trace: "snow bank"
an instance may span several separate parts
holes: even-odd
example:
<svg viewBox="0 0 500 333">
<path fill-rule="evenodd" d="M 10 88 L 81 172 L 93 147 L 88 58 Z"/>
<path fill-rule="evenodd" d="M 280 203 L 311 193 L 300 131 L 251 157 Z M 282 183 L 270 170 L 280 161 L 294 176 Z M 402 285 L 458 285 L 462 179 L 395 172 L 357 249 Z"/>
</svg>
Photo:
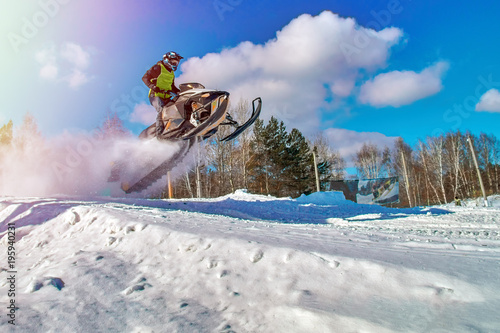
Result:
<svg viewBox="0 0 500 333">
<path fill-rule="evenodd" d="M 272 201 L 281 200 L 288 200 L 288 198 L 277 198 L 273 196 L 269 195 L 265 195 L 255 194 L 250 193 L 245 189 L 239 189 L 232 193 L 228 194 L 219 198 L 209 199 L 210 200 L 220 201 L 225 200 L 233 200 L 238 201 L 255 202 Z M 194 199 L 197 200 L 199 199 Z"/>
<path fill-rule="evenodd" d="M 327 192 L 315 192 L 309 195 L 302 194 L 296 201 L 302 204 L 328 205 L 350 205 L 354 203 L 345 199 L 343 192 L 339 191 L 329 191 Z"/>
<path fill-rule="evenodd" d="M 252 195 L 242 190 L 226 197 L 198 200 L 150 200 L 97 198 L 93 200 L 45 198 L 0 198 L 1 243 L 6 243 L 5 230 L 6 223 L 15 223 L 17 236 L 16 249 L 16 302 L 21 305 L 17 311 L 16 331 L 25 332 L 49 331 L 56 332 L 287 332 L 383 332 L 478 331 L 491 332 L 500 326 L 499 310 L 500 209 L 495 207 L 457 210 L 391 209 L 369 205 L 344 204 L 337 193 L 318 194 L 297 200 Z M 7 289 L 6 251 L 0 251 L 0 302 L 8 302 Z M 8 331 L 10 327 L 5 320 L 0 322 L 0 331 Z"/>
</svg>

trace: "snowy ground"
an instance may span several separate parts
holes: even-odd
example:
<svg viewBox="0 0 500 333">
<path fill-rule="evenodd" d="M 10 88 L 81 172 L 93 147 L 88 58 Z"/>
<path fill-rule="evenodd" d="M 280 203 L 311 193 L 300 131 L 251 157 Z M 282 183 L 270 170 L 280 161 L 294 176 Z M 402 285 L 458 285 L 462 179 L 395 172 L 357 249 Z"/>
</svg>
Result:
<svg viewBox="0 0 500 333">
<path fill-rule="evenodd" d="M 171 200 L 51 198 L 0 197 L 0 228 L 2 248 L 0 255 L 0 300 L 3 307 L 0 332 L 447 332 L 500 332 L 500 197 L 490 197 L 493 207 L 483 208 L 470 201 L 465 207 L 446 206 L 409 209 L 391 209 L 348 202 L 338 193 L 320 193 L 294 200 L 238 193 L 211 200 Z M 15 297 L 9 297 L 7 245 L 7 225 L 10 221 L 16 225 L 15 262 Z M 9 324 L 5 306 L 13 299 L 16 303 L 15 328 Z"/>
</svg>

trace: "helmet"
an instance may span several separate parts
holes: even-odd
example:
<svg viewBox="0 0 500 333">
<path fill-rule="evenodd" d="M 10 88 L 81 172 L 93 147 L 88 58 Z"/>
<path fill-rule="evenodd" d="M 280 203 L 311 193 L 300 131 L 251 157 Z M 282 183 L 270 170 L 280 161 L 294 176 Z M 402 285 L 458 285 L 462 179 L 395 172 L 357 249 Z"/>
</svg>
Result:
<svg viewBox="0 0 500 333">
<path fill-rule="evenodd" d="M 179 63 L 181 59 L 183 59 L 184 58 L 177 53 L 172 51 L 168 52 L 163 56 L 163 63 L 168 67 L 174 71 L 176 70 Z"/>
</svg>

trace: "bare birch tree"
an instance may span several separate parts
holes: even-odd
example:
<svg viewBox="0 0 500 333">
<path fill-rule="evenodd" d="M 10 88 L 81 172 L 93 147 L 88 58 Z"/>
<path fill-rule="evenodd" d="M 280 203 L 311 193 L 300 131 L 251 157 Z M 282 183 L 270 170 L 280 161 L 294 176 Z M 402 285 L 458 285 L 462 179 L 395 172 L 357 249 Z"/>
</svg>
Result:
<svg viewBox="0 0 500 333">
<path fill-rule="evenodd" d="M 356 154 L 354 160 L 356 169 L 360 178 L 369 179 L 379 178 L 380 177 L 388 174 L 389 170 L 390 156 L 390 151 L 387 147 L 383 150 L 378 149 L 377 145 L 370 143 L 364 143 L 360 150 Z"/>
<path fill-rule="evenodd" d="M 414 200 L 412 202 L 412 197 L 414 197 L 414 193 L 412 193 L 411 183 L 413 173 L 412 170 L 414 164 L 412 154 L 412 150 L 410 146 L 406 144 L 402 138 L 398 138 L 395 144 L 393 162 L 394 168 L 401 177 L 399 177 L 399 181 L 405 189 L 407 196 L 409 206 L 413 206 Z"/>
<path fill-rule="evenodd" d="M 318 133 L 315 137 L 313 141 L 308 143 L 311 147 L 315 147 L 318 156 L 318 160 L 328 163 L 328 178 L 332 180 L 340 180 L 344 179 L 346 161 L 341 157 L 339 152 L 334 150 L 327 137 L 322 133 Z"/>
<path fill-rule="evenodd" d="M 434 173 L 431 167 L 430 162 L 431 158 L 427 144 L 420 140 L 419 141 L 417 153 L 420 159 L 421 164 L 425 175 L 425 179 L 426 187 L 430 187 L 434 196 L 432 197 L 440 204 L 442 203 L 441 198 L 438 192 L 436 185 L 438 184 L 435 171 Z M 430 200 L 430 196 L 428 194 L 428 205 L 435 200 Z"/>
</svg>

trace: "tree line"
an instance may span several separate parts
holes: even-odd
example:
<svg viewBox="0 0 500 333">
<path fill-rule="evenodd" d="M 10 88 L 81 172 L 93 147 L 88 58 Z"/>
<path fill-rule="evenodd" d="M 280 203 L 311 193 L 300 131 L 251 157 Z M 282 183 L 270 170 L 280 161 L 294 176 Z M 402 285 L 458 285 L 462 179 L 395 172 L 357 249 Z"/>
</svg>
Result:
<svg viewBox="0 0 500 333">
<path fill-rule="evenodd" d="M 321 134 L 310 140 L 303 135 L 297 128 L 288 131 L 284 122 L 272 116 L 267 123 L 260 119 L 256 120 L 252 131 L 245 131 L 237 139 L 227 142 L 219 141 L 231 131 L 229 127 L 221 126 L 216 134 L 202 145 L 200 156 L 192 169 L 186 172 L 182 180 L 176 182 L 174 190 L 174 196 L 182 197 L 197 196 L 200 192 L 203 197 L 217 197 L 231 193 L 238 189 L 247 189 L 250 193 L 270 195 L 279 197 L 288 196 L 296 197 L 316 191 L 313 152 L 316 158 L 321 190 L 328 190 L 330 180 L 343 179 L 345 170 L 345 162 L 338 152 L 332 150 L 326 138 Z M 250 107 L 248 101 L 240 101 L 236 106 L 231 108 L 229 112 L 236 121 L 243 122 L 248 119 Z"/>
<path fill-rule="evenodd" d="M 185 197 L 219 197 L 233 192 L 238 189 L 246 189 L 251 193 L 285 197 L 295 197 L 317 191 L 315 166 L 318 172 L 320 191 L 329 190 L 330 181 L 346 179 L 346 162 L 322 134 L 307 139 L 296 127 L 288 131 L 283 121 L 271 116 L 270 121 L 257 120 L 251 131 L 247 130 L 236 139 L 228 142 L 219 141 L 232 130 L 227 126 L 221 126 L 218 132 L 208 140 L 193 148 L 194 163 L 187 163 L 190 167 L 173 182 L 173 196 L 178 198 Z M 482 196 L 472 152 L 476 155 L 481 177 L 487 194 L 499 193 L 500 167 L 500 143 L 495 136 L 482 133 L 478 136 L 456 131 L 428 137 L 411 147 L 401 138 L 397 139 L 393 147 L 380 147 L 372 143 L 365 143 L 354 155 L 352 161 L 359 179 L 369 179 L 398 176 L 400 185 L 400 206 L 415 206 L 447 203 L 456 198 L 473 198 Z M 130 135 L 117 115 L 108 114 L 97 130 L 107 137 Z M 0 154 L 2 146 L 11 145 L 16 139 L 13 123 L 9 122 L 0 128 Z M 242 122 L 248 118 L 250 109 L 248 101 L 241 101 L 230 109 L 230 114 L 238 121 Z M 21 126 L 34 128 L 37 136 L 41 137 L 33 117 L 28 114 Z M 168 196 L 168 189 L 158 195 L 164 197 Z M 22 142 L 22 137 L 16 140 Z"/>
<path fill-rule="evenodd" d="M 229 142 L 219 142 L 227 133 L 227 129 L 223 128 L 201 149 L 206 149 L 193 168 L 186 173 L 182 180 L 177 180 L 173 196 L 186 197 L 200 195 L 206 197 L 215 197 L 231 193 L 243 187 L 253 194 L 268 194 L 279 197 L 288 196 L 295 197 L 316 191 L 313 157 L 313 151 L 317 154 L 316 165 L 318 169 L 321 190 L 328 190 L 331 181 L 343 180 L 347 177 L 345 161 L 322 134 L 308 140 L 297 128 L 288 131 L 283 122 L 273 116 L 267 123 L 257 119 L 252 132 L 245 132 L 236 140 Z M 380 147 L 372 143 L 365 143 L 353 156 L 352 161 L 359 179 L 369 179 L 398 176 L 400 186 L 400 202 L 398 206 L 416 206 L 449 203 L 456 197 L 463 198 L 476 198 L 482 196 L 477 173 L 473 160 L 471 144 L 476 155 L 481 176 L 487 195 L 499 193 L 500 167 L 500 143 L 495 136 L 482 133 L 478 136 L 468 133 L 450 131 L 436 136 L 432 136 L 419 140 L 413 147 L 400 138 L 396 140 L 393 147 Z M 241 102 L 229 112 L 241 121 L 247 118 L 248 102 Z"/>
<path fill-rule="evenodd" d="M 500 168 L 499 164 L 500 152 L 500 143 L 495 136 L 482 133 L 478 136 L 472 134 L 468 132 L 451 131 L 437 136 L 430 136 L 425 139 L 420 139 L 417 144 L 413 147 L 404 142 L 402 138 L 397 139 L 392 150 L 387 147 L 382 149 L 372 144 L 366 144 L 355 154 L 355 163 L 358 174 L 361 178 L 374 178 L 388 176 L 398 176 L 400 184 L 400 200 L 402 206 L 416 206 L 448 203 L 457 198 L 475 198 L 483 196 L 480 184 L 479 174 L 484 185 L 486 195 L 499 193 Z M 477 169 L 475 165 L 474 154 L 478 165 Z"/>
</svg>

